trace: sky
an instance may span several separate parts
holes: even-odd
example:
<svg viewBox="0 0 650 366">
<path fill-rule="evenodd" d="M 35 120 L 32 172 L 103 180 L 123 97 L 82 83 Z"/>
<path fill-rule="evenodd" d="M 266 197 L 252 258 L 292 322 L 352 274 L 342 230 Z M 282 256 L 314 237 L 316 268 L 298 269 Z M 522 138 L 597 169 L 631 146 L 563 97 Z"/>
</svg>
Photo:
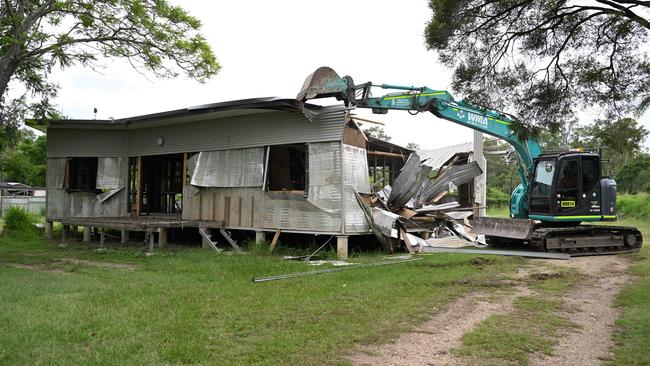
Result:
<svg viewBox="0 0 650 366">
<path fill-rule="evenodd" d="M 230 100 L 272 96 L 294 98 L 307 76 L 320 66 L 330 66 L 341 75 L 351 75 L 356 83 L 367 82 L 427 86 L 433 89 L 448 89 L 452 71 L 439 64 L 435 52 L 425 49 L 423 31 L 431 13 L 426 0 L 402 2 L 375 0 L 352 1 L 332 0 L 325 2 L 299 1 L 265 1 L 219 2 L 195 0 L 174 1 L 203 22 L 202 33 L 208 40 L 222 67 L 218 75 L 203 84 L 182 76 L 167 81 L 134 71 L 124 60 L 105 60 L 97 72 L 87 68 L 73 67 L 54 72 L 53 78 L 61 88 L 54 104 L 68 118 L 94 119 L 93 108 L 98 108 L 97 119 L 120 118 Z M 470 129 L 439 119 L 428 113 L 412 116 L 406 112 L 392 111 L 385 115 L 372 115 L 369 110 L 357 109 L 354 114 L 385 123 L 384 129 L 393 142 L 404 145 L 414 141 L 424 150 L 471 141 L 473 133 Z M 640 120 L 650 130 L 650 113 Z M 589 121 L 599 116 L 584 115 L 582 120 Z"/>
</svg>

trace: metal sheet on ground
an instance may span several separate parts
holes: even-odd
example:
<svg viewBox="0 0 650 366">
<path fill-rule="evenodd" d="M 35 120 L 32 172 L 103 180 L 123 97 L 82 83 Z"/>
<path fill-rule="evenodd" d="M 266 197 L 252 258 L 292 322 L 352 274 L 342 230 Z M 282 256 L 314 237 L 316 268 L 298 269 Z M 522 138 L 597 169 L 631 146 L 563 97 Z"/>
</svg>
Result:
<svg viewBox="0 0 650 366">
<path fill-rule="evenodd" d="M 455 253 L 472 254 L 491 255 L 514 256 L 530 258 L 558 259 L 563 260 L 567 260 L 571 258 L 570 254 L 560 253 L 550 253 L 544 252 L 522 251 L 500 250 L 478 249 L 445 248 L 429 247 L 423 247 L 423 253 Z"/>
</svg>

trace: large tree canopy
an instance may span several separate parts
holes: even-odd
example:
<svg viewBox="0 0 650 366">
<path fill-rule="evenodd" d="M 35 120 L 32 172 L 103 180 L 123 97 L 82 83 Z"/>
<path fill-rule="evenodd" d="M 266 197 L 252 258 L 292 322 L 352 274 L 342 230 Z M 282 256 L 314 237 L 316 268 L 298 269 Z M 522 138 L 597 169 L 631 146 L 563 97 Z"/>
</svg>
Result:
<svg viewBox="0 0 650 366">
<path fill-rule="evenodd" d="M 32 105 L 31 113 L 44 114 L 49 108 L 48 100 L 55 95 L 58 87 L 47 78 L 55 65 L 64 68 L 76 64 L 93 67 L 105 57 L 117 57 L 127 59 L 133 67 L 150 72 L 159 77 L 174 77 L 181 71 L 192 78 L 202 81 L 217 73 L 220 67 L 206 40 L 198 33 L 201 23 L 179 7 L 169 5 L 165 0 L 0 0 L 0 103 L 3 123 L 9 123 L 21 105 L 26 108 L 24 96 L 8 101 L 7 92 L 10 85 L 19 84 L 39 102 Z"/>
<path fill-rule="evenodd" d="M 633 1 L 596 0 L 590 1 L 544 0 L 429 0 L 433 15 L 425 30 L 426 43 L 430 49 L 437 50 L 443 63 L 454 69 L 452 88 L 473 102 L 515 113 L 521 122 L 534 130 L 555 128 L 575 117 L 576 112 L 582 108 L 601 107 L 609 115 L 621 117 L 634 113 L 642 113 L 650 104 L 650 63 L 648 59 L 646 42 L 650 28 L 649 14 L 650 1 Z"/>
</svg>

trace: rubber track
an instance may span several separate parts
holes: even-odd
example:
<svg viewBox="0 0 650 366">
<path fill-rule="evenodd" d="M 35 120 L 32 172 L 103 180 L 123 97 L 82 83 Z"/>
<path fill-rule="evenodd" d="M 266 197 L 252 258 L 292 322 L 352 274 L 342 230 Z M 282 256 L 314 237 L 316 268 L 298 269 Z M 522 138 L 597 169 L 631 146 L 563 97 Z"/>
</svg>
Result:
<svg viewBox="0 0 650 366">
<path fill-rule="evenodd" d="M 590 225 L 580 225 L 571 227 L 539 227 L 534 230 L 531 244 L 536 247 L 551 252 L 568 253 L 571 257 L 605 255 L 611 255 L 638 252 L 642 246 L 643 240 L 641 233 L 637 228 L 620 226 Z M 594 230 L 603 233 L 608 232 L 618 232 L 622 231 L 625 235 L 632 233 L 637 237 L 637 244 L 632 248 L 627 245 L 620 247 L 613 246 L 609 247 L 579 248 L 572 249 L 546 250 L 544 243 L 545 239 L 551 237 L 571 236 L 582 235 L 588 235 L 594 232 Z"/>
</svg>

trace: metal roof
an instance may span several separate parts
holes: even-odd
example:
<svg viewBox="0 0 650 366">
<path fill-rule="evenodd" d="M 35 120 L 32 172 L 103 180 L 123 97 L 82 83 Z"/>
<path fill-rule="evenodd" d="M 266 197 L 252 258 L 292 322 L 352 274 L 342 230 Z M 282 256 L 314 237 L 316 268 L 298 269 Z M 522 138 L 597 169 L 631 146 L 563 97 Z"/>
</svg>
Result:
<svg viewBox="0 0 650 366">
<path fill-rule="evenodd" d="M 312 104 L 304 103 L 295 99 L 272 97 L 260 98 L 246 99 L 214 103 L 167 111 L 143 115 L 109 120 L 72 119 L 50 120 L 37 120 L 33 119 L 25 121 L 27 125 L 45 132 L 48 127 L 81 128 L 100 128 L 123 127 L 137 128 L 167 122 L 176 123 L 208 118 L 213 119 L 259 113 L 264 110 L 289 111 L 301 111 L 309 118 L 311 114 L 319 111 L 325 107 Z"/>
<path fill-rule="evenodd" d="M 30 189 L 31 187 L 22 183 L 16 182 L 1 182 L 0 180 L 0 189 Z"/>
<path fill-rule="evenodd" d="M 473 142 L 467 142 L 461 144 L 453 145 L 431 150 L 419 150 L 417 152 L 423 162 L 423 164 L 431 167 L 434 169 L 438 169 L 458 153 L 473 153 Z"/>
</svg>

